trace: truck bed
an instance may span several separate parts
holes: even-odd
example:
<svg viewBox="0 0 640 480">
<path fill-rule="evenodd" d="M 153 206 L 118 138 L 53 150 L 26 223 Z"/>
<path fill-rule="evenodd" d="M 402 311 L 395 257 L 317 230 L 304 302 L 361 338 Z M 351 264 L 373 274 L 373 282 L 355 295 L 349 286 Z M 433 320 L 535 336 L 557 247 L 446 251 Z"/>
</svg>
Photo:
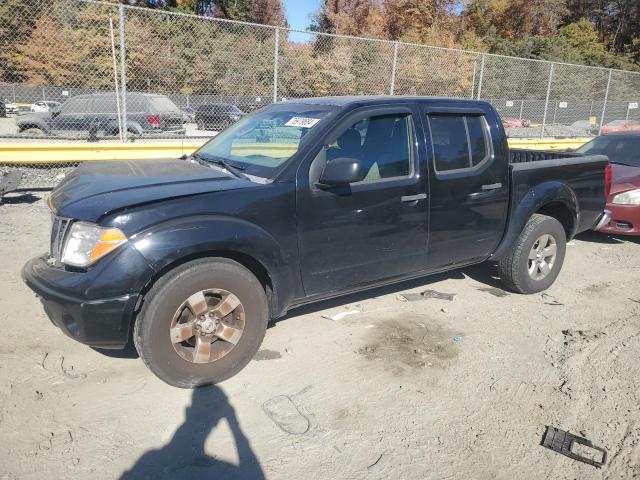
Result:
<svg viewBox="0 0 640 480">
<path fill-rule="evenodd" d="M 546 191 L 554 191 L 557 199 L 565 196 L 568 204 L 577 203 L 579 210 L 579 223 L 575 229 L 574 234 L 592 228 L 605 207 L 605 168 L 609 161 L 607 157 L 602 155 L 584 155 L 571 153 L 549 152 L 531 152 L 533 155 L 519 155 L 520 162 L 511 162 L 510 166 L 512 191 L 510 212 L 517 206 L 530 203 L 537 203 Z M 532 186 L 539 186 L 536 192 L 531 191 Z M 558 155 L 555 159 L 547 157 Z"/>
</svg>

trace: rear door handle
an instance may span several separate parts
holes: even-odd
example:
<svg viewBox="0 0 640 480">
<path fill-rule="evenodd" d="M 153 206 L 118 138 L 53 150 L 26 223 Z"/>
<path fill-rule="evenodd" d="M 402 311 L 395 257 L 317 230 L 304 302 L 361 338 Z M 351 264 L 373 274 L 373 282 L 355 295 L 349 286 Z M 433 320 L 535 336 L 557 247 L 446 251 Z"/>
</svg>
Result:
<svg viewBox="0 0 640 480">
<path fill-rule="evenodd" d="M 427 194 L 425 193 L 421 193 L 421 194 L 402 196 L 400 201 L 405 202 L 416 202 L 419 200 L 425 199 L 427 198 Z"/>
<path fill-rule="evenodd" d="M 498 189 L 502 188 L 502 183 L 496 183 L 492 184 L 482 185 L 481 188 L 484 191 L 489 191 Z"/>
</svg>

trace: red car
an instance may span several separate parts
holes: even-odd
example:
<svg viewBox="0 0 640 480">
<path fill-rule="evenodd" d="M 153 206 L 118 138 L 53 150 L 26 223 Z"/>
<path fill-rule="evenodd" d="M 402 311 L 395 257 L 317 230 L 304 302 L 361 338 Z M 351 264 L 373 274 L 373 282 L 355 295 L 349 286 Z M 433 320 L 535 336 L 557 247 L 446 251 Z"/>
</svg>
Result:
<svg viewBox="0 0 640 480">
<path fill-rule="evenodd" d="M 529 127 L 531 122 L 527 119 L 521 119 L 510 117 L 502 117 L 503 128 L 514 128 Z"/>
<path fill-rule="evenodd" d="M 611 167 L 611 187 L 608 194 L 606 208 L 611 214 L 608 222 L 601 222 L 596 229 L 606 233 L 628 235 L 640 235 L 640 134 L 618 134 L 597 137 L 576 151 L 590 155 L 601 154 L 609 156 Z"/>
<path fill-rule="evenodd" d="M 640 133 L 640 122 L 633 120 L 616 120 L 603 125 L 602 129 L 601 134 L 606 135 L 606 134 L 619 133 L 636 132 Z"/>
</svg>

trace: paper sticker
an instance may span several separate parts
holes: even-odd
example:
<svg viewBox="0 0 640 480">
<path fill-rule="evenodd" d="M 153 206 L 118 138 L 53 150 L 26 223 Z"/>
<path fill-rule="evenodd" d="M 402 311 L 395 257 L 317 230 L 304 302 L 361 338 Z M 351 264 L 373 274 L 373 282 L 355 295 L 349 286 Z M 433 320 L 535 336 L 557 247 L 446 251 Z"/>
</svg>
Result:
<svg viewBox="0 0 640 480">
<path fill-rule="evenodd" d="M 568 102 L 559 102 L 558 107 L 561 108 L 567 108 L 568 106 Z"/>
<path fill-rule="evenodd" d="M 630 102 L 628 108 L 631 109 L 637 109 L 638 107 L 638 102 Z"/>
<path fill-rule="evenodd" d="M 506 103 L 506 107 L 512 107 L 514 106 L 514 102 L 512 101 L 507 100 Z"/>
<path fill-rule="evenodd" d="M 320 119 L 307 117 L 292 117 L 289 121 L 285 123 L 285 126 L 299 127 L 304 128 L 309 128 L 313 127 L 316 123 L 320 121 Z"/>
</svg>

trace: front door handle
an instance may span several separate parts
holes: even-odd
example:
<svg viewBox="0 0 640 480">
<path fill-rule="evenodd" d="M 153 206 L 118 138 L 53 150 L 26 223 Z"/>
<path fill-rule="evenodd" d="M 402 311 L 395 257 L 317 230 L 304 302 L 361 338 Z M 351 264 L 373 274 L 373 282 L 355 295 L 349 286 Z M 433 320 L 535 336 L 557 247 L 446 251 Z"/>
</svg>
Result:
<svg viewBox="0 0 640 480">
<path fill-rule="evenodd" d="M 402 202 L 416 202 L 420 200 L 428 198 L 426 193 L 422 193 L 420 194 L 402 196 L 401 199 Z"/>
<path fill-rule="evenodd" d="M 496 190 L 502 188 L 502 183 L 496 183 L 492 184 L 482 185 L 481 188 L 484 191 Z"/>
</svg>

